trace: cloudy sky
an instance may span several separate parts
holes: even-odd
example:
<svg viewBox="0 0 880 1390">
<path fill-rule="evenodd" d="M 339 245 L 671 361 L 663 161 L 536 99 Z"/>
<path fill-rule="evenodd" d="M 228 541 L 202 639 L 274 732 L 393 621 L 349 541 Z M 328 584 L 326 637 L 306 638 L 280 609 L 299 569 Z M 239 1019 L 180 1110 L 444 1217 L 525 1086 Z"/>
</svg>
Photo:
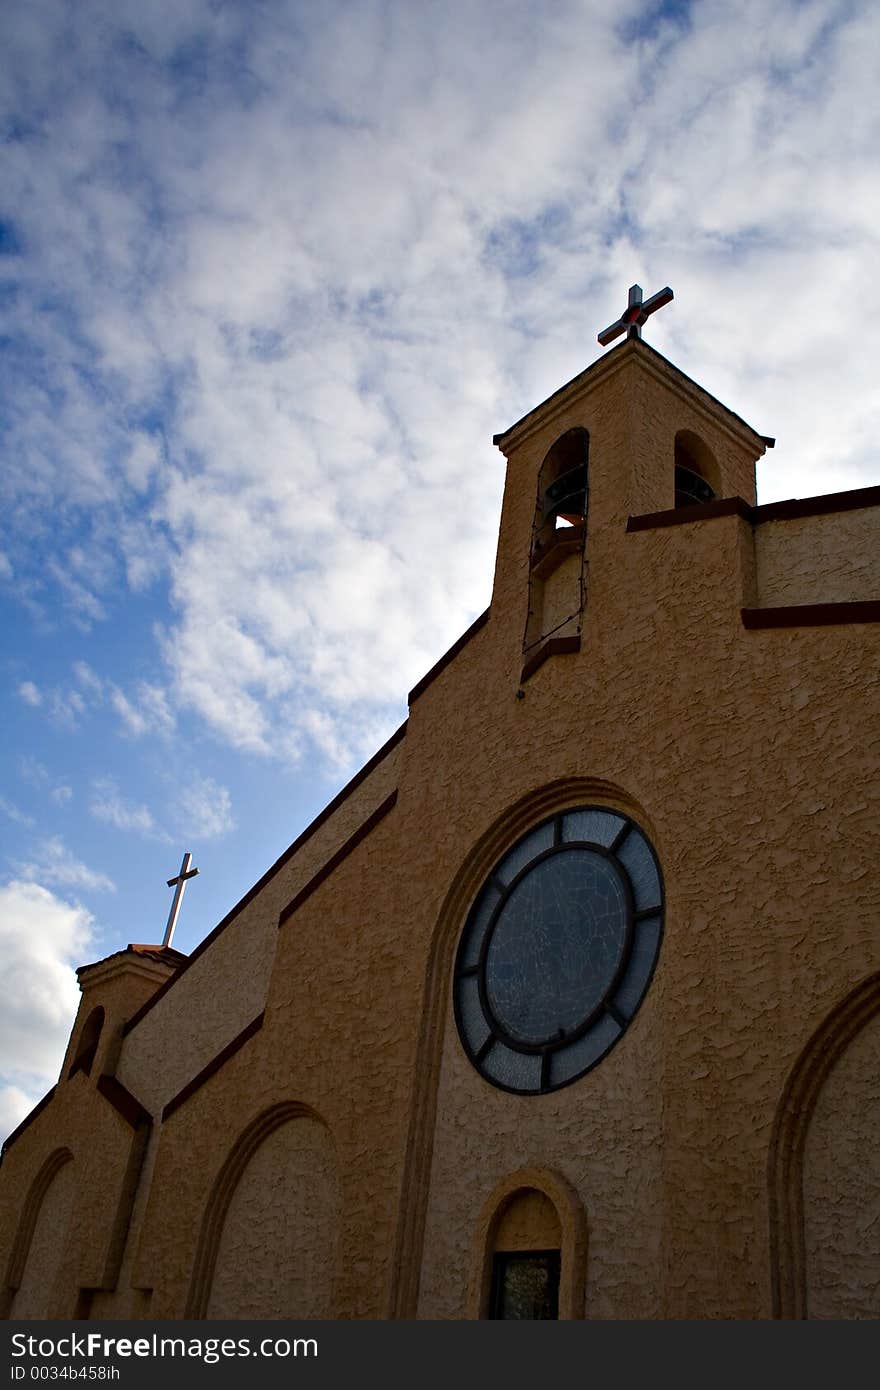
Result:
<svg viewBox="0 0 880 1390">
<path fill-rule="evenodd" d="M 878 6 L 829 0 L 548 0 L 322 0 L 27 0 L 0 18 L 0 337 L 2 697 L 0 924 L 5 981 L 0 1028 L 0 1130 L 8 1130 L 55 1079 L 78 996 L 72 967 L 135 941 L 160 940 L 182 851 L 192 849 L 202 874 L 188 889 L 176 945 L 190 950 L 405 716 L 405 693 L 488 602 L 504 467 L 490 438 L 599 356 L 596 333 L 623 310 L 628 285 L 673 286 L 676 298 L 645 330 L 650 342 L 777 443 L 758 478 L 761 501 L 880 482 L 878 437 Z"/>
</svg>

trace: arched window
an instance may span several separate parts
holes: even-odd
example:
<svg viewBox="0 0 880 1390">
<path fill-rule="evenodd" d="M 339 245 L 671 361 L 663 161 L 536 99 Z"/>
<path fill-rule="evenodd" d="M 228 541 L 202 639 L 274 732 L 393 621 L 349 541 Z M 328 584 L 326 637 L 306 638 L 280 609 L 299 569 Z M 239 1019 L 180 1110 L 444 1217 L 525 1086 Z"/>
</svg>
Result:
<svg viewBox="0 0 880 1390">
<path fill-rule="evenodd" d="M 470 1317 L 486 1319 L 583 1319 L 586 1270 L 586 1217 L 578 1195 L 566 1178 L 550 1169 L 534 1166 L 515 1171 L 500 1181 L 484 1203 L 474 1235 L 472 1277 L 469 1301 Z"/>
<path fill-rule="evenodd" d="M 341 1193 L 335 1146 L 326 1124 L 317 1114 L 298 1102 L 282 1102 L 259 1114 L 239 1136 L 219 1172 L 207 1200 L 185 1314 L 188 1319 L 257 1318 L 331 1318 L 333 1314 Z"/>
<path fill-rule="evenodd" d="M 510 1197 L 495 1225 L 488 1316 L 492 1319 L 546 1320 L 559 1318 L 559 1288 L 561 1261 L 561 1225 L 554 1206 L 546 1194 L 536 1189 L 521 1189 Z"/>
<path fill-rule="evenodd" d="M 867 977 L 833 1008 L 808 1040 L 790 1074 L 779 1101 L 769 1155 L 771 1260 L 774 1317 L 786 1319 L 869 1319 L 877 1317 L 877 1271 L 880 1266 L 880 1231 L 876 1215 L 880 1161 L 876 1139 L 880 1118 L 876 1081 L 880 1051 L 880 971 Z"/>
<path fill-rule="evenodd" d="M 75 1057 L 68 1074 L 69 1080 L 78 1072 L 82 1071 L 87 1077 L 91 1073 L 105 1019 L 105 1012 L 102 1006 L 97 1006 L 89 1014 L 81 1030 Z"/>
<path fill-rule="evenodd" d="M 33 1180 L 24 1203 L 8 1263 L 5 1286 L 0 1293 L 0 1318 L 39 1319 L 65 1316 L 57 1301 L 63 1295 L 56 1286 L 62 1267 L 75 1195 L 74 1166 L 71 1152 L 64 1147 L 51 1153 Z"/>
<path fill-rule="evenodd" d="M 692 431 L 684 430 L 678 432 L 675 438 L 674 454 L 675 474 L 675 506 L 679 507 L 705 503 L 711 501 L 720 493 L 720 482 L 718 466 L 714 455 L 702 439 Z"/>
</svg>

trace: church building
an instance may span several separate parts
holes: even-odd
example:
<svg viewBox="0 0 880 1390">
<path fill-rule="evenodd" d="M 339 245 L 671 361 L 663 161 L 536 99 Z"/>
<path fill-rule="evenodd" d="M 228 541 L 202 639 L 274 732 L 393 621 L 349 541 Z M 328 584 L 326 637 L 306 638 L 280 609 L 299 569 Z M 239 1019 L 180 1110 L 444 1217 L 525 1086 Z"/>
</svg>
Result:
<svg viewBox="0 0 880 1390">
<path fill-rule="evenodd" d="M 494 440 L 508 461 L 491 604 L 409 694 L 409 718 L 188 957 L 165 945 L 132 944 L 78 971 L 82 997 L 58 1083 L 6 1142 L 0 1169 L 0 1295 L 8 1318 L 659 1319 L 877 1318 L 880 1314 L 880 737 L 880 487 L 757 506 L 754 465 L 772 443 L 642 340 L 639 328 L 655 303 L 632 289 L 627 314 L 600 339 L 625 338 Z"/>
</svg>

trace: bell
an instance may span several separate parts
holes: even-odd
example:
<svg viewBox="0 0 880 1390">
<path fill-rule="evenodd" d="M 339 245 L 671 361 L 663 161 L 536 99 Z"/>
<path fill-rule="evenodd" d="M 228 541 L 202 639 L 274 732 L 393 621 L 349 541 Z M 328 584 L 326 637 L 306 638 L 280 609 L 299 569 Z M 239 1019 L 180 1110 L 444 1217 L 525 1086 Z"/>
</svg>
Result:
<svg viewBox="0 0 880 1390">
<path fill-rule="evenodd" d="M 566 520 L 578 520 L 586 514 L 587 468 L 584 463 L 565 472 L 547 487 L 544 498 L 544 516 L 546 522 L 560 517 Z"/>
<path fill-rule="evenodd" d="M 706 503 L 715 499 L 715 493 L 706 480 L 697 473 L 683 465 L 679 464 L 675 466 L 675 506 L 680 507 Z"/>
</svg>

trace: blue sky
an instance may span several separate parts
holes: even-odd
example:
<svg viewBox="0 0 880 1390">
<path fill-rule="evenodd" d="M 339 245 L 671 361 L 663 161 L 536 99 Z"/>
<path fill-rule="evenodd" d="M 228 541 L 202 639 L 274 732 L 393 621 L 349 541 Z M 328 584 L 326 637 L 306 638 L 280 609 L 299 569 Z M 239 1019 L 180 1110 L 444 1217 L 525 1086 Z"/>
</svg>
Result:
<svg viewBox="0 0 880 1390">
<path fill-rule="evenodd" d="M 160 940 L 171 896 L 164 883 L 190 848 L 202 873 L 187 891 L 176 945 L 191 950 L 405 716 L 405 693 L 488 602 L 504 469 L 490 438 L 600 355 L 595 334 L 623 310 L 628 285 L 673 286 L 676 298 L 645 330 L 649 341 L 761 431 L 779 437 L 758 478 L 761 501 L 878 483 L 878 124 L 875 73 L 880 11 L 868 3 L 738 0 L 686 4 L 560 0 L 555 3 L 307 3 L 176 0 L 29 0 L 0 19 L 0 435 L 2 439 L 0 869 L 0 927 L 7 981 L 0 1020 L 0 1128 L 11 1128 L 55 1078 L 78 996 L 72 968 L 134 941 Z"/>
</svg>

